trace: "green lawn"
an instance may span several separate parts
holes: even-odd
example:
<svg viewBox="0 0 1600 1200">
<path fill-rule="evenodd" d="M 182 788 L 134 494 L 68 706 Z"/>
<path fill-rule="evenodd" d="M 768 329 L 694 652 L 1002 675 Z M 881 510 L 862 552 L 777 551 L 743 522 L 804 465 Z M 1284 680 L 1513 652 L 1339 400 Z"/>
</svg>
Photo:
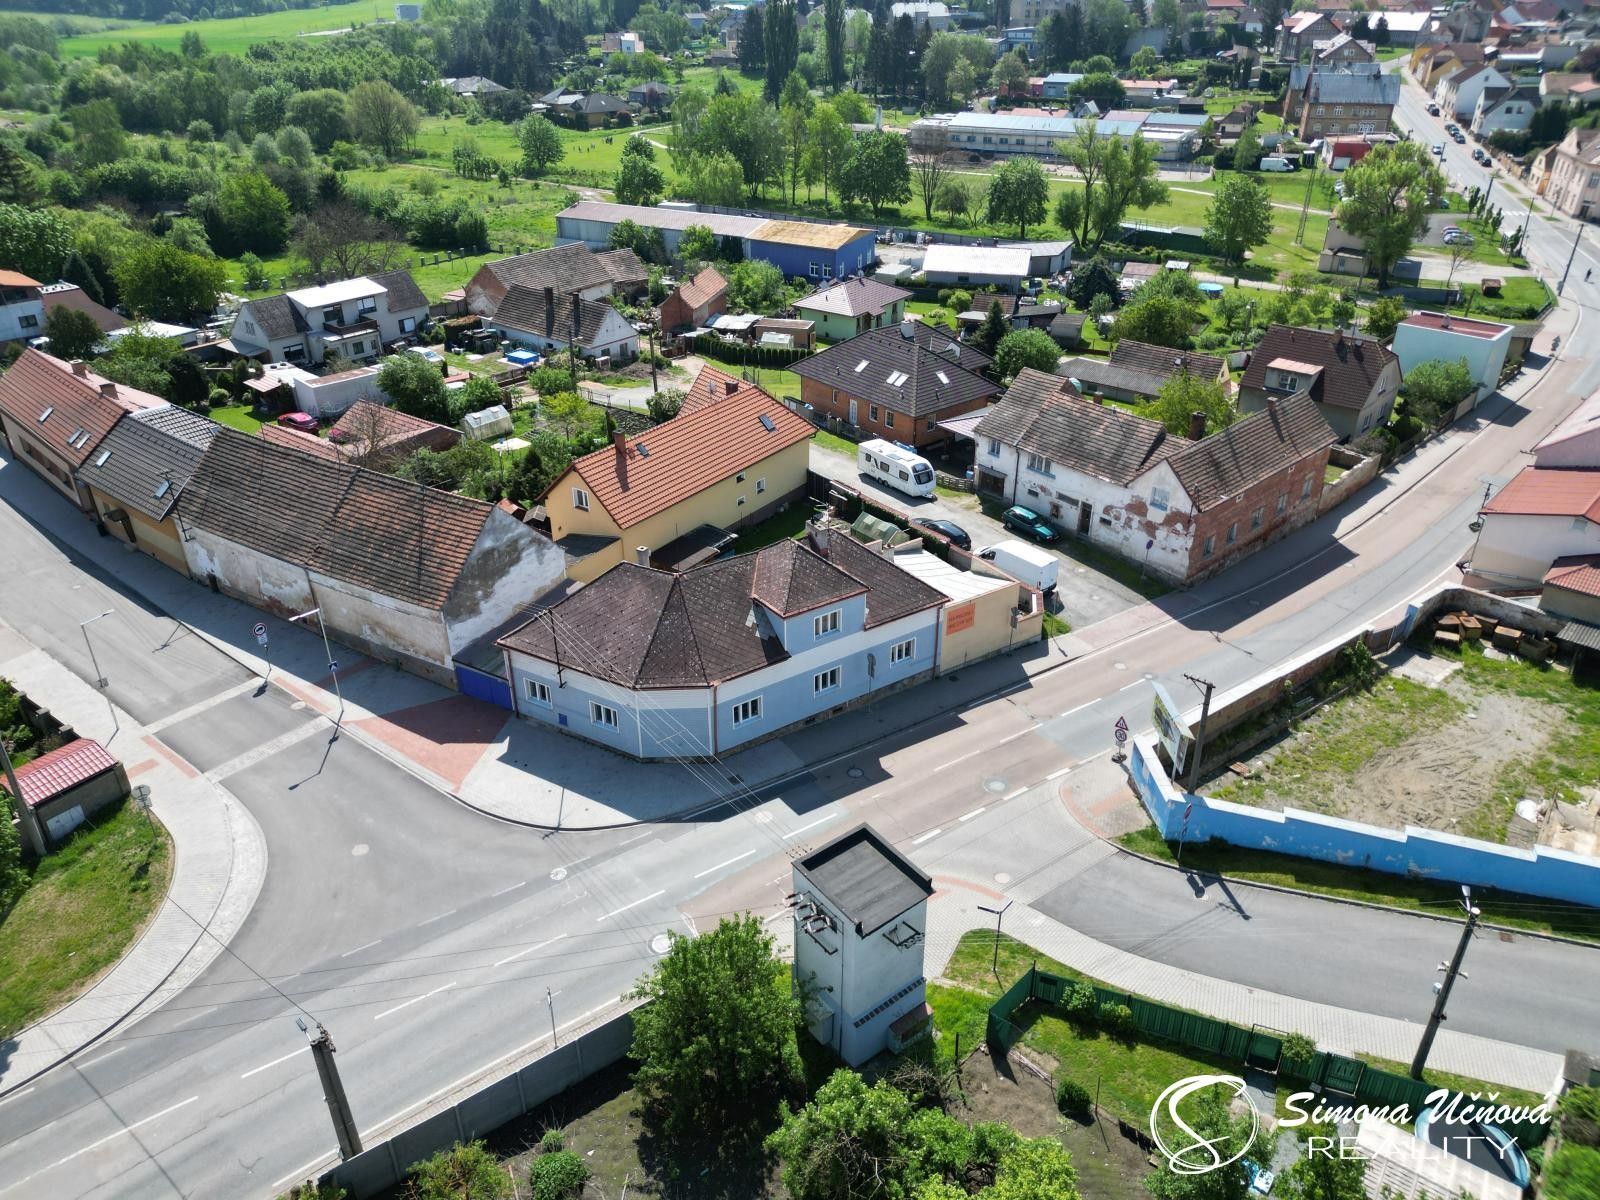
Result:
<svg viewBox="0 0 1600 1200">
<path fill-rule="evenodd" d="M 1285 855 L 1230 846 L 1220 842 L 1188 843 L 1182 851 L 1185 867 L 1250 882 L 1263 883 L 1453 918 L 1459 913 L 1459 889 L 1456 885 L 1400 876 Z M 1580 905 L 1565 905 L 1549 900 L 1483 891 L 1474 897 L 1486 922 L 1600 941 L 1600 911 Z M 1164 841 L 1152 826 L 1122 836 L 1119 841 L 1130 849 L 1170 863 L 1175 860 L 1176 844 Z"/>
<path fill-rule="evenodd" d="M 197 21 L 181 24 L 138 22 L 122 28 L 70 37 L 59 43 L 63 58 L 91 57 L 104 47 L 135 40 L 173 51 L 177 51 L 186 32 L 199 34 L 210 51 L 243 54 L 251 44 L 382 21 L 394 22 L 393 5 L 373 0 L 354 0 L 354 2 L 318 8 L 288 10 L 243 17 Z"/>
<path fill-rule="evenodd" d="M 813 443 L 823 448 L 840 454 L 854 460 L 858 452 L 858 444 L 824 430 L 818 430 L 812 437 Z"/>
<path fill-rule="evenodd" d="M 733 546 L 734 553 L 744 553 L 757 550 L 785 539 L 798 539 L 804 535 L 806 524 L 811 514 L 806 504 L 799 502 L 793 502 L 780 512 L 762 521 L 741 529 Z"/>
<path fill-rule="evenodd" d="M 165 896 L 170 870 L 170 840 L 167 834 L 131 806 L 125 805 L 100 813 L 95 828 L 84 827 L 62 847 L 39 863 L 27 890 L 0 925 L 0 1037 L 8 1036 L 67 1002 L 123 954 Z"/>
<path fill-rule="evenodd" d="M 253 435 L 264 425 L 253 413 L 252 407 L 248 405 L 230 405 L 211 409 L 209 415 L 218 422 L 245 433 Z"/>
<path fill-rule="evenodd" d="M 698 354 L 707 364 L 739 377 L 744 377 L 746 372 L 753 374 L 758 385 L 780 400 L 787 396 L 797 400 L 801 393 L 800 378 L 791 370 L 762 367 L 752 367 L 719 359 L 703 354 Z M 849 452 L 853 457 L 856 449 L 851 445 Z"/>
<path fill-rule="evenodd" d="M 1452 308 L 1452 312 L 1508 321 L 1534 320 L 1543 307 L 1553 300 L 1553 293 L 1543 279 L 1529 275 L 1506 275 L 1504 279 L 1501 297 L 1484 297 L 1477 285 L 1464 286 L 1465 302 Z"/>
</svg>

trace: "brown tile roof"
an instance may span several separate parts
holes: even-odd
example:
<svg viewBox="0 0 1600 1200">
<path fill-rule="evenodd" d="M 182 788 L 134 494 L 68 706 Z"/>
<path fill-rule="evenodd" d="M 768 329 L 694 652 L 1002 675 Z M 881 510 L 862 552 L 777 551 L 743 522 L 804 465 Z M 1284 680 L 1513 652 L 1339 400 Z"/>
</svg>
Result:
<svg viewBox="0 0 1600 1200">
<path fill-rule="evenodd" d="M 120 418 L 130 412 L 165 406 L 166 400 L 106 379 L 89 371 L 77 376 L 70 364 L 29 347 L 0 378 L 0 408 L 20 432 L 37 441 L 74 467 L 81 466 Z"/>
<path fill-rule="evenodd" d="M 6 269 L 0 269 L 0 287 L 29 288 L 37 288 L 41 286 L 40 282 L 17 271 Z"/>
<path fill-rule="evenodd" d="M 1118 341 L 1109 357 L 1110 365 L 1154 373 L 1165 377 L 1183 371 L 1202 378 L 1215 379 L 1223 373 L 1226 364 L 1220 357 L 1145 343 L 1123 338 Z"/>
<path fill-rule="evenodd" d="M 1544 585 L 1557 587 L 1600 598 L 1600 555 L 1583 556 L 1566 556 L 1556 559 L 1543 579 Z"/>
<path fill-rule="evenodd" d="M 802 310 L 843 316 L 876 315 L 890 308 L 895 302 L 909 298 L 910 292 L 865 276 L 824 287 L 794 303 L 794 307 Z"/>
<path fill-rule="evenodd" d="M 770 546 L 758 556 L 751 595 L 776 614 L 787 618 L 867 591 L 860 581 L 846 574 L 792 539 L 786 539 Z"/>
<path fill-rule="evenodd" d="M 1270 327 L 1256 348 L 1240 382 L 1242 389 L 1265 390 L 1265 375 L 1268 364 L 1279 357 L 1321 365 L 1325 369 L 1311 388 L 1312 398 L 1321 403 L 1358 410 L 1364 405 L 1388 365 L 1399 360 L 1390 350 L 1372 339 L 1335 332 L 1274 324 Z"/>
<path fill-rule="evenodd" d="M 283 447 L 270 440 L 223 429 L 214 439 L 178 505 L 188 524 L 278 558 L 425 608 L 443 608 L 494 506 Z"/>
<path fill-rule="evenodd" d="M 691 310 L 711 301 L 719 294 L 726 291 L 727 281 L 714 267 L 707 267 L 677 289 L 678 299 Z"/>
<path fill-rule="evenodd" d="M 566 343 L 571 338 L 573 298 L 555 288 L 547 296 L 544 290 L 514 284 L 507 291 L 496 310 L 494 318 L 496 323 Z M 581 348 L 593 345 L 608 314 L 615 311 L 609 304 L 578 298 L 578 344 Z"/>
<path fill-rule="evenodd" d="M 1482 511 L 1491 514 L 1583 517 L 1600 525 L 1600 470 L 1543 469 L 1531 466 L 1523 469 L 1485 505 Z"/>
<path fill-rule="evenodd" d="M 1191 444 L 1185 439 L 1169 434 L 1161 423 L 1142 418 L 1113 406 L 1102 406 L 1078 397 L 1069 380 L 1024 367 L 998 404 L 988 410 L 974 430 L 979 438 L 991 437 L 1039 455 L 1071 470 L 1126 486 L 1152 466 Z"/>
<path fill-rule="evenodd" d="M 265 424 L 257 432 L 258 437 L 276 445 L 335 462 L 343 460 L 338 448 L 329 441 L 311 433 L 274 424 Z"/>
<path fill-rule="evenodd" d="M 710 365 L 704 365 L 685 395 L 680 414 L 688 413 L 707 404 L 718 402 L 731 396 L 752 396 L 757 394 L 771 396 L 757 385 Z"/>
<path fill-rule="evenodd" d="M 841 526 L 830 531 L 824 548 L 818 550 L 814 543 L 807 543 L 844 573 L 860 581 L 867 589 L 865 628 L 874 628 L 944 603 L 947 598 L 943 593 L 851 537 Z"/>
<path fill-rule="evenodd" d="M 600 267 L 614 283 L 624 285 L 643 284 L 648 281 L 649 274 L 648 269 L 633 249 L 624 247 L 595 253 L 595 257 Z"/>
<path fill-rule="evenodd" d="M 77 285 L 64 282 L 41 285 L 40 298 L 47 314 L 56 307 L 65 307 L 88 315 L 104 333 L 128 327 L 129 322 L 126 317 L 94 301 Z"/>
<path fill-rule="evenodd" d="M 603 283 L 616 283 L 620 275 L 632 276 L 636 267 L 639 280 L 648 276 L 631 249 L 597 254 L 581 241 L 547 249 L 530 252 L 486 264 L 484 268 L 508 288 L 517 285 L 539 291 L 549 286 L 559 294 L 585 290 Z"/>
<path fill-rule="evenodd" d="M 624 442 L 625 450 L 612 445 L 576 460 L 568 470 L 581 478 L 591 495 L 623 530 L 633 526 L 794 445 L 808 441 L 814 431 L 810 423 L 758 389 L 695 408 Z M 560 486 L 566 474 L 551 487 Z"/>
<path fill-rule="evenodd" d="M 1167 461 L 1197 509 L 1203 510 L 1330 448 L 1338 438 L 1309 396 L 1269 401 L 1267 408 L 1239 419 L 1226 428 L 1185 447 Z"/>
<path fill-rule="evenodd" d="M 850 396 L 919 418 L 1001 393 L 1001 388 L 980 373 L 991 360 L 972 347 L 959 344 L 946 330 L 935 330 L 919 321 L 903 321 L 895 325 L 873 329 L 796 362 L 791 369 L 799 375 Z"/>
<path fill-rule="evenodd" d="M 77 739 L 14 769 L 16 780 L 27 806 L 35 808 L 92 779 L 116 768 L 118 762 L 98 742 L 87 739 Z M 0 776 L 0 789 L 10 792 L 4 779 Z"/>
<path fill-rule="evenodd" d="M 351 450 L 359 454 L 376 449 L 405 445 L 425 446 L 435 449 L 446 449 L 456 444 L 462 436 L 458 430 L 401 412 L 396 409 L 367 400 L 357 400 L 329 430 L 328 441 L 337 445 L 349 445 Z"/>
</svg>

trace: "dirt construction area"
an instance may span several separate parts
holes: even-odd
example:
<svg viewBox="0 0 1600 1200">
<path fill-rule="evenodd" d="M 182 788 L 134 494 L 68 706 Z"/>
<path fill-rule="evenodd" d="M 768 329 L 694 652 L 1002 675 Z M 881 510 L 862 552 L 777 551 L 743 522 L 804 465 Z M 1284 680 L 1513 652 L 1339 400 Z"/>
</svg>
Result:
<svg viewBox="0 0 1600 1200">
<path fill-rule="evenodd" d="M 1600 688 L 1575 682 L 1564 667 L 1531 663 L 1484 648 L 1460 653 L 1402 653 L 1370 691 L 1355 691 L 1323 707 L 1244 761 L 1248 776 L 1227 771 L 1207 789 L 1212 796 L 1262 807 L 1292 807 L 1394 828 L 1412 825 L 1520 846 L 1541 842 L 1592 853 L 1600 774 Z"/>
</svg>

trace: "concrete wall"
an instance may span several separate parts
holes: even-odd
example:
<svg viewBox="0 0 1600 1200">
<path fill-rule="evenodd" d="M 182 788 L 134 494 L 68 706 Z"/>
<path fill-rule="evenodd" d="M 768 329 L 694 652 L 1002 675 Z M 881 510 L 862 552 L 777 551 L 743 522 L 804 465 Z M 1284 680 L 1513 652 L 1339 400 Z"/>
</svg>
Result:
<svg viewBox="0 0 1600 1200">
<path fill-rule="evenodd" d="M 491 512 L 443 610 L 450 653 L 456 653 L 505 622 L 536 597 L 556 586 L 565 576 L 565 555 L 548 539 L 500 509 Z"/>
<path fill-rule="evenodd" d="M 948 603 L 940 612 L 939 651 L 936 671 L 942 674 L 1039 639 L 1044 608 L 1033 591 L 1019 584 L 966 600 Z M 1019 605 L 1027 605 L 1028 611 L 1019 613 Z"/>
<path fill-rule="evenodd" d="M 1343 446 L 1335 446 L 1330 454 L 1330 464 L 1346 468 L 1344 473 L 1335 483 L 1323 486 L 1317 507 L 1317 516 L 1322 515 L 1364 487 L 1375 478 L 1382 468 L 1382 457 L 1378 455 L 1364 456 Z"/>
<path fill-rule="evenodd" d="M 1595 428 L 1583 433 L 1534 451 L 1534 465 L 1540 468 L 1600 468 L 1600 428 Z"/>
<path fill-rule="evenodd" d="M 1600 598 L 1554 585 L 1546 585 L 1543 590 L 1540 607 L 1554 614 L 1595 625 L 1600 625 Z"/>
<path fill-rule="evenodd" d="M 1486 577 L 1498 585 L 1537 586 L 1557 557 L 1600 553 L 1600 525 L 1568 516 L 1550 516 L 1487 514 L 1471 558 L 1471 573 Z"/>
<path fill-rule="evenodd" d="M 623 1059 L 631 1046 L 633 1029 L 632 1014 L 626 1012 L 545 1052 L 521 1069 L 486 1084 L 447 1107 L 438 1110 L 389 1135 L 387 1139 L 369 1144 L 362 1153 L 337 1165 L 320 1177 L 322 1182 L 346 1188 L 354 1200 L 365 1200 L 403 1183 L 409 1166 L 457 1143 L 484 1137 L 503 1125 L 535 1109 L 581 1081 Z"/>
<path fill-rule="evenodd" d="M 102 523 L 109 533 L 119 540 L 132 545 L 172 569 L 187 574 L 189 569 L 180 534 L 173 516 L 158 522 L 126 506 L 119 500 L 91 487 L 90 492 L 95 508 L 101 515 Z M 109 519 L 106 514 L 120 509 L 127 514 L 127 522 Z"/>
<path fill-rule="evenodd" d="M 119 762 L 112 769 L 84 782 L 66 793 L 36 807 L 34 811 L 41 826 L 45 828 L 53 844 L 57 844 L 87 819 L 99 811 L 126 798 L 131 790 L 124 766 Z"/>
<path fill-rule="evenodd" d="M 1481 401 L 1497 389 L 1509 346 L 1512 329 L 1506 325 L 1503 334 L 1491 339 L 1460 332 L 1402 323 L 1396 329 L 1391 348 L 1400 360 L 1402 372 L 1407 374 L 1420 363 L 1432 360 L 1453 361 L 1464 359 L 1477 388 L 1474 399 Z"/>
<path fill-rule="evenodd" d="M 378 368 L 373 368 L 358 375 L 327 382 L 318 379 L 293 381 L 293 392 L 298 410 L 324 421 L 335 420 L 359 400 L 368 399 L 387 405 L 388 399 L 377 386 Z"/>
</svg>

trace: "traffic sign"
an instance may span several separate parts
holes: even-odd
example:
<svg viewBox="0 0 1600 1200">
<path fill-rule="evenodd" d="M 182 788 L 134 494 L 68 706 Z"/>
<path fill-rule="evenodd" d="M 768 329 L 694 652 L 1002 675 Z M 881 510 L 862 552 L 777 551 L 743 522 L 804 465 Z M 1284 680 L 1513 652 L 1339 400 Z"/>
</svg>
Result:
<svg viewBox="0 0 1600 1200">
<path fill-rule="evenodd" d="M 1125 718 L 1120 715 L 1114 727 L 1114 739 L 1118 746 L 1123 746 L 1128 741 L 1129 735 L 1129 728 Z"/>
<path fill-rule="evenodd" d="M 1124 716 L 1119 716 L 1114 728 L 1119 732 L 1125 734 L 1128 732 L 1129 728 Z"/>
</svg>

